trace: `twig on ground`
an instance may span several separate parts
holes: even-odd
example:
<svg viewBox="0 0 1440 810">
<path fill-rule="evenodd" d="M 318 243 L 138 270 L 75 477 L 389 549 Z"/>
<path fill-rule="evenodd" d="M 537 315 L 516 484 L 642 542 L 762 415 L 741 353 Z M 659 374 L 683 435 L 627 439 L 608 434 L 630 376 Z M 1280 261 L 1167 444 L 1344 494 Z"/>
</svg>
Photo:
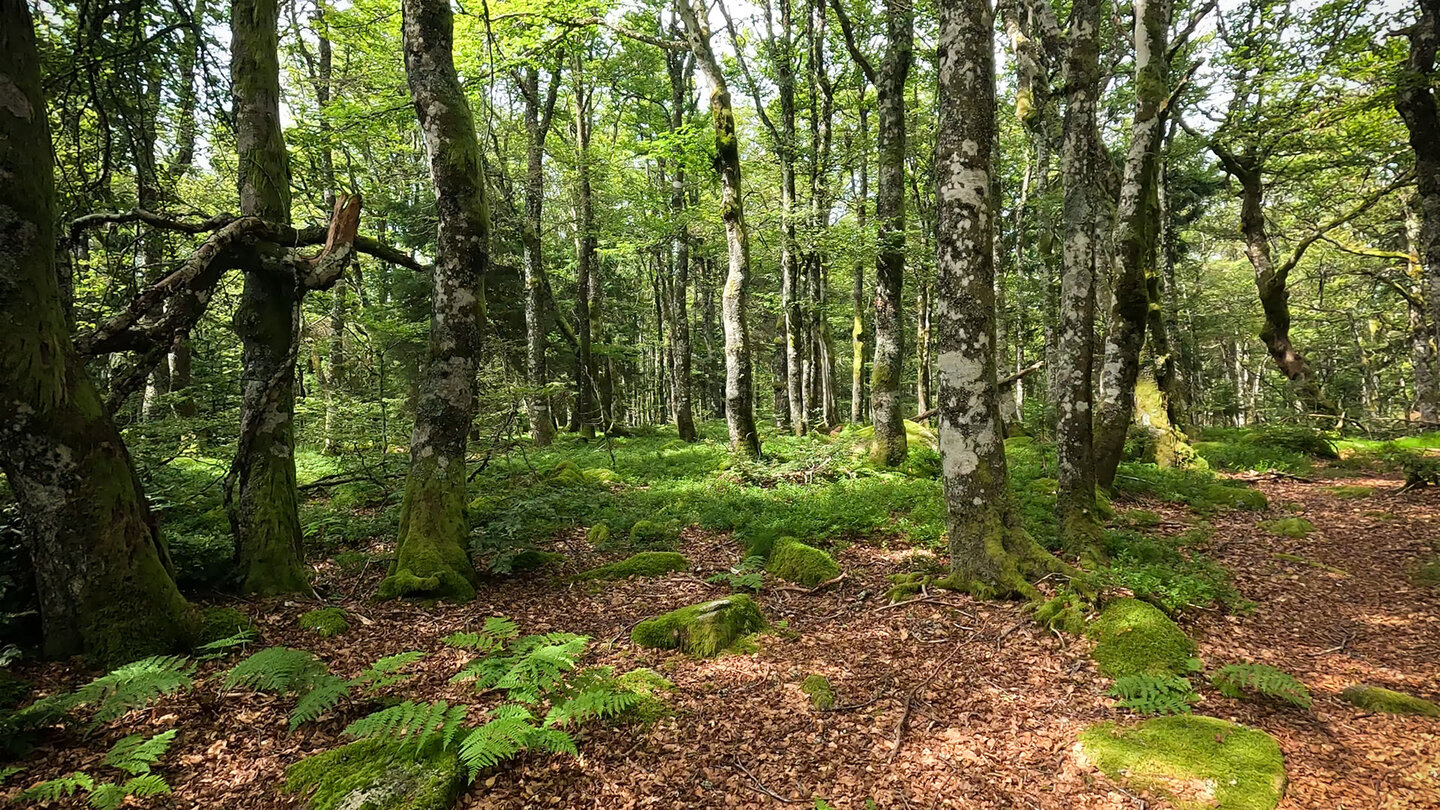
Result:
<svg viewBox="0 0 1440 810">
<path fill-rule="evenodd" d="M 737 755 L 732 755 L 732 762 L 738 767 L 753 781 L 760 792 L 783 803 L 792 804 L 802 803 L 806 800 L 789 798 L 779 795 L 764 785 L 744 764 Z"/>
</svg>

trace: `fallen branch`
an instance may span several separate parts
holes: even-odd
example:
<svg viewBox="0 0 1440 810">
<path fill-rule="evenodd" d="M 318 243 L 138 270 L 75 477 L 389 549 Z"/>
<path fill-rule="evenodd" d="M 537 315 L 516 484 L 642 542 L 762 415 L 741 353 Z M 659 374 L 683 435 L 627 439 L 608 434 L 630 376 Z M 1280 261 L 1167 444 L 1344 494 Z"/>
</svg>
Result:
<svg viewBox="0 0 1440 810">
<path fill-rule="evenodd" d="M 740 768 L 755 784 L 759 791 L 783 803 L 790 804 L 803 803 L 807 800 L 801 799 L 795 799 L 784 797 L 776 793 L 764 785 L 744 764 L 737 756 L 732 754 L 732 760 L 736 766 Z"/>
</svg>

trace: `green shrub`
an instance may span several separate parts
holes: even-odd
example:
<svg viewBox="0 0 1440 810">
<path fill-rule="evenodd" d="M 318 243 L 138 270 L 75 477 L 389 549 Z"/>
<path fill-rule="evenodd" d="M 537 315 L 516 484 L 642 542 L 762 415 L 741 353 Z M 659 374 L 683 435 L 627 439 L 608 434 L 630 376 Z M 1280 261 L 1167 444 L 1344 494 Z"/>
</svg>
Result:
<svg viewBox="0 0 1440 810">
<path fill-rule="evenodd" d="M 642 622 L 633 629 L 631 639 L 637 646 L 661 649 L 678 649 L 698 657 L 713 657 L 731 647 L 744 636 L 764 629 L 766 622 L 758 606 L 745 594 L 735 594 L 728 597 L 685 607 Z"/>
<path fill-rule="evenodd" d="M 1404 715 L 1415 715 L 1435 717 L 1440 716 L 1440 706 L 1433 702 L 1408 694 L 1372 685 L 1356 684 L 1344 689 L 1341 694 L 1341 698 L 1351 704 L 1368 711 Z"/>
<path fill-rule="evenodd" d="M 1096 643 L 1091 653 L 1102 673 L 1114 678 L 1130 675 L 1180 675 L 1198 669 L 1197 646 L 1172 620 L 1156 607 L 1136 599 L 1127 598 L 1110 601 L 1086 632 Z"/>
<path fill-rule="evenodd" d="M 344 610 L 337 607 L 329 607 L 311 610 L 301 615 L 299 619 L 299 625 L 302 629 L 313 632 L 324 638 L 333 637 L 349 631 L 349 624 Z"/>
<path fill-rule="evenodd" d="M 780 538 L 772 550 L 766 565 L 766 571 L 783 579 L 812 588 L 839 576 L 840 568 L 833 558 L 826 552 L 800 542 L 792 537 Z"/>
<path fill-rule="evenodd" d="M 104 782 L 85 772 L 75 772 L 43 782 L 22 792 L 18 799 L 36 801 L 56 801 L 78 793 L 86 793 L 89 806 L 103 810 L 118 810 L 129 797 L 144 798 L 169 793 L 171 788 L 159 774 L 152 773 L 151 769 L 167 751 L 177 732 L 173 729 L 147 738 L 137 733 L 120 739 L 109 751 L 103 764 L 126 775 L 124 781 Z"/>
<path fill-rule="evenodd" d="M 586 571 L 576 576 L 575 580 L 604 580 L 625 579 L 631 577 L 645 577 L 662 576 L 671 572 L 688 570 L 690 566 L 689 560 L 682 553 L 649 551 L 639 553 L 620 561 L 599 566 Z"/>
<path fill-rule="evenodd" d="M 763 588 L 765 557 L 757 555 L 749 555 L 728 569 L 708 577 L 706 581 L 713 584 L 723 584 L 728 586 L 732 592 L 758 592 Z"/>
<path fill-rule="evenodd" d="M 1246 440 L 1253 445 L 1278 448 L 1324 460 L 1336 460 L 1340 457 L 1332 435 L 1308 426 L 1290 425 L 1265 425 L 1252 428 Z"/>
<path fill-rule="evenodd" d="M 1227 697 L 1238 699 L 1253 698 L 1267 698 L 1286 702 L 1301 708 L 1310 708 L 1313 702 L 1307 688 L 1292 676 L 1272 666 L 1247 663 L 1226 665 L 1212 674 L 1211 681 L 1217 690 Z"/>
</svg>

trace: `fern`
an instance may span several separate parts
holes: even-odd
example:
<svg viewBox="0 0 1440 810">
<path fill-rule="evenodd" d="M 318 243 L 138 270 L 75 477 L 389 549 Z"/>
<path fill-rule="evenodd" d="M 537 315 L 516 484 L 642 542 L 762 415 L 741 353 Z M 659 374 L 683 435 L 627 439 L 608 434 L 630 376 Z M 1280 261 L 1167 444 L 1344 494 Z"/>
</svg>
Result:
<svg viewBox="0 0 1440 810">
<path fill-rule="evenodd" d="M 84 772 L 74 772 L 63 776 L 43 782 L 21 793 L 19 798 L 40 801 L 52 801 L 68 797 L 82 790 L 88 792 L 94 789 L 95 785 L 93 778 Z"/>
<path fill-rule="evenodd" d="M 2 785 L 12 777 L 24 770 L 24 768 L 19 766 L 7 766 L 0 769 L 0 785 Z"/>
<path fill-rule="evenodd" d="M 153 656 L 118 668 L 96 679 L 72 693 L 41 701 L 29 708 L 40 714 L 51 712 L 69 713 L 83 707 L 94 709 L 88 727 L 93 729 L 133 711 L 144 708 L 157 699 L 177 694 L 193 687 L 193 665 L 181 656 Z"/>
<path fill-rule="evenodd" d="M 574 669 L 578 658 L 583 655 L 589 642 L 587 637 L 566 633 L 552 633 L 527 636 L 514 641 L 507 655 L 491 654 L 472 661 L 455 676 L 454 681 L 474 680 L 476 689 L 483 690 L 494 688 L 506 691 L 511 699 L 524 703 L 538 702 L 558 687 L 566 673 Z"/>
<path fill-rule="evenodd" d="M 290 714 L 288 730 L 292 733 L 301 725 L 315 720 L 341 702 L 349 693 L 352 683 L 327 673 L 313 680 L 306 691 L 300 697 Z"/>
<path fill-rule="evenodd" d="M 1231 698 L 1242 699 L 1256 695 L 1289 703 L 1298 707 L 1308 709 L 1312 704 L 1312 698 L 1306 687 L 1292 676 L 1279 669 L 1266 665 L 1247 663 L 1226 665 L 1215 672 L 1211 677 L 1212 685 L 1224 695 Z"/>
<path fill-rule="evenodd" d="M 408 701 L 373 713 L 350 724 L 342 733 L 353 738 L 392 737 L 411 740 L 417 750 L 422 748 L 437 735 L 442 747 L 449 748 L 462 729 L 470 707 L 466 705 L 451 706 L 445 701 L 418 703 Z"/>
<path fill-rule="evenodd" d="M 246 688 L 283 695 L 288 694 L 302 694 L 309 691 L 318 679 L 329 674 L 328 667 L 313 654 L 307 651 L 281 647 L 271 647 L 256 652 L 230 670 L 221 682 L 225 689 Z"/>
<path fill-rule="evenodd" d="M 502 761 L 516 756 L 528 747 L 537 730 L 530 719 L 514 716 L 500 716 L 473 730 L 462 739 L 457 753 L 461 762 L 465 765 L 473 781 L 481 770 L 492 767 Z"/>
<path fill-rule="evenodd" d="M 254 630 L 246 629 L 228 637 L 216 640 L 196 647 L 197 659 L 202 661 L 222 658 L 228 655 L 237 648 L 241 648 L 252 643 L 259 637 Z"/>
<path fill-rule="evenodd" d="M 1120 698 L 1117 705 L 1140 714 L 1157 715 L 1189 714 L 1199 698 L 1188 678 L 1170 676 L 1132 675 L 1119 678 L 1107 694 Z"/>
<path fill-rule="evenodd" d="M 617 684 L 610 667 L 585 670 L 557 690 L 557 697 L 545 719 L 544 726 L 548 728 L 563 727 L 592 720 L 616 717 L 638 705 L 644 697 Z"/>
<path fill-rule="evenodd" d="M 401 671 L 407 667 L 425 657 L 425 653 L 417 651 L 410 651 L 380 658 L 351 681 L 351 685 L 363 687 L 368 693 L 373 693 L 410 679 L 413 675 Z"/>
<path fill-rule="evenodd" d="M 167 782 L 157 774 L 144 774 L 132 778 L 123 783 L 109 783 L 98 785 L 89 797 L 90 805 L 101 810 L 117 810 L 123 805 L 126 798 L 132 796 L 143 798 L 169 793 L 171 789 Z"/>
<path fill-rule="evenodd" d="M 450 635 L 443 640 L 447 645 L 486 654 L 499 649 L 519 636 L 519 626 L 511 620 L 501 617 L 490 617 L 485 622 L 480 632 L 458 632 Z"/>
<path fill-rule="evenodd" d="M 166 752 L 177 734 L 176 728 L 148 738 L 140 734 L 134 734 L 123 738 L 114 745 L 106 756 L 104 763 L 134 776 L 150 773 L 152 767 Z"/>
</svg>

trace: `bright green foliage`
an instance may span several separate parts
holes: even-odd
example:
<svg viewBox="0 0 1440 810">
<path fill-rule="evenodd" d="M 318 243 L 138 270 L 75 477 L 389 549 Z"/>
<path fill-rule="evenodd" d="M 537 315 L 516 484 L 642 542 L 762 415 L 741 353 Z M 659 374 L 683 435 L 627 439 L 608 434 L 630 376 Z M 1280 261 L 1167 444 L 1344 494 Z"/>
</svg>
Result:
<svg viewBox="0 0 1440 810">
<path fill-rule="evenodd" d="M 1242 510 L 1259 511 L 1268 507 L 1268 501 L 1265 495 L 1259 491 L 1241 486 L 1216 484 L 1206 488 L 1204 492 L 1205 500 L 1213 505 Z"/>
<path fill-rule="evenodd" d="M 337 607 L 328 607 L 308 611 L 300 616 L 299 625 L 302 629 L 312 632 L 323 638 L 333 637 L 345 633 L 350 627 L 344 610 Z"/>
<path fill-rule="evenodd" d="M 1091 655 L 1097 662 L 1102 673 L 1114 678 L 1130 675 L 1180 675 L 1195 670 L 1196 645 L 1168 616 L 1150 604 L 1128 598 L 1115 600 L 1107 604 L 1089 628 L 1088 635 L 1097 643 Z"/>
<path fill-rule="evenodd" d="M 1248 442 L 1255 445 L 1281 448 L 1320 459 L 1331 460 L 1339 459 L 1339 455 L 1332 435 L 1308 426 L 1277 424 L 1268 424 L 1252 428 L 1247 438 Z"/>
<path fill-rule="evenodd" d="M 725 584 L 734 592 L 758 592 L 763 588 L 765 560 L 764 556 L 752 555 L 747 556 L 738 563 L 725 571 L 717 573 L 707 578 L 707 582 L 715 584 Z"/>
<path fill-rule="evenodd" d="M 835 705 L 836 701 L 829 679 L 817 674 L 811 674 L 805 678 L 801 685 L 801 690 L 808 696 L 813 707 L 821 711 L 831 710 Z"/>
<path fill-rule="evenodd" d="M 678 546 L 679 538 L 679 527 L 672 523 L 662 523 L 646 520 L 640 520 L 633 525 L 629 534 L 629 546 L 634 549 L 649 550 L 672 550 Z"/>
<path fill-rule="evenodd" d="M 1440 716 L 1440 706 L 1433 702 L 1408 694 L 1376 686 L 1358 684 L 1345 688 L 1340 695 L 1343 700 L 1367 711 L 1404 715 Z"/>
<path fill-rule="evenodd" d="M 505 617 L 488 617 L 480 632 L 461 632 L 452 634 L 443 640 L 447 645 L 486 654 L 519 637 L 519 626 Z"/>
<path fill-rule="evenodd" d="M 1360 499 L 1370 497 L 1374 491 L 1373 487 L 1358 485 L 1337 485 L 1339 486 L 1328 487 L 1326 491 L 1333 496 L 1342 499 Z"/>
<path fill-rule="evenodd" d="M 566 673 L 575 669 L 579 658 L 584 654 L 590 641 L 588 637 L 558 632 L 521 637 L 502 650 L 495 650 L 467 664 L 452 680 L 456 682 L 473 681 L 477 690 L 497 689 L 505 691 L 510 699 L 524 703 L 534 703 L 543 699 L 559 686 Z"/>
<path fill-rule="evenodd" d="M 177 730 L 173 729 L 148 738 L 138 733 L 124 737 L 112 746 L 104 761 L 105 765 L 116 768 L 132 775 L 147 774 L 166 752 L 177 734 Z"/>
<path fill-rule="evenodd" d="M 1309 520 L 1297 517 L 1286 517 L 1273 520 L 1263 521 L 1259 524 L 1261 528 L 1275 535 L 1299 539 L 1307 536 L 1316 528 Z"/>
<path fill-rule="evenodd" d="M 151 769 L 166 752 L 177 732 L 173 729 L 147 739 L 140 735 L 131 735 L 121 739 L 111 748 L 104 761 L 105 765 L 131 775 L 124 782 L 102 782 L 86 772 L 75 772 L 39 784 L 21 793 L 19 798 L 37 801 L 54 801 L 83 792 L 88 794 L 88 805 L 101 810 L 118 810 L 128 797 L 145 798 L 170 792 L 170 787 L 160 775 L 151 773 Z"/>
<path fill-rule="evenodd" d="M 587 541 L 593 546 L 597 548 L 602 548 L 608 545 L 612 534 L 608 525 L 602 522 L 596 524 L 589 529 L 587 533 Z"/>
<path fill-rule="evenodd" d="M 665 696 L 676 689 L 675 684 L 650 668 L 639 668 L 625 673 L 616 679 L 616 683 L 619 687 L 636 695 L 639 700 L 626 711 L 621 719 L 647 725 L 651 724 L 671 714 L 671 709 L 665 702 Z"/>
<path fill-rule="evenodd" d="M 222 681 L 223 689 L 245 688 L 282 695 L 289 694 L 302 694 L 310 689 L 319 678 L 329 675 L 328 667 L 311 652 L 283 647 L 271 647 L 256 652 L 227 672 Z"/>
<path fill-rule="evenodd" d="M 1283 701 L 1301 708 L 1309 709 L 1313 701 L 1307 688 L 1292 676 L 1279 669 L 1266 665 L 1247 663 L 1223 666 L 1211 675 L 1211 681 L 1217 690 L 1227 697 L 1239 699 L 1259 697 Z"/>
<path fill-rule="evenodd" d="M 732 646 L 741 638 L 764 628 L 766 623 L 760 609 L 751 598 L 743 594 L 735 594 L 728 597 L 685 607 L 642 622 L 633 629 L 631 636 L 632 642 L 639 646 L 660 649 L 678 649 L 698 657 L 713 657 Z"/>
<path fill-rule="evenodd" d="M 1204 543 L 1209 527 L 1203 523 L 1199 528 L 1173 538 L 1125 530 L 1107 530 L 1102 538 L 1109 563 L 1093 571 L 1098 584 L 1119 589 L 1123 588 L 1173 614 L 1189 608 L 1234 607 L 1241 601 L 1227 570 L 1205 555 L 1187 548 L 1190 543 Z"/>
<path fill-rule="evenodd" d="M 88 728 L 92 729 L 112 721 L 132 711 L 142 709 L 159 699 L 187 691 L 193 687 L 192 675 L 194 667 L 187 659 L 177 656 L 154 656 L 119 667 L 71 693 L 52 696 L 35 703 L 15 715 L 11 722 L 30 727 L 44 725 L 83 709 L 90 711 Z"/>
<path fill-rule="evenodd" d="M 448 810 L 464 790 L 466 775 L 455 751 L 435 745 L 417 753 L 413 747 L 391 738 L 363 739 L 334 750 L 303 759 L 286 769 L 286 792 L 308 795 L 307 806 L 315 810 Z"/>
<path fill-rule="evenodd" d="M 642 700 L 642 694 L 621 687 L 609 667 L 587 669 L 578 673 L 554 690 L 555 698 L 543 724 L 547 728 L 567 728 L 593 720 L 621 717 L 636 707 Z"/>
<path fill-rule="evenodd" d="M 1170 715 L 1190 713 L 1194 704 L 1200 699 L 1188 678 L 1166 675 L 1153 675 L 1144 674 L 1119 677 L 1107 694 L 1119 698 L 1116 705 L 1141 715 Z"/>
<path fill-rule="evenodd" d="M 777 541 L 767 561 L 766 570 L 780 578 L 812 588 L 840 576 L 840 567 L 828 553 L 803 543 L 792 537 L 784 537 Z"/>
<path fill-rule="evenodd" d="M 620 561 L 598 566 L 576 576 L 575 580 L 612 580 L 633 577 L 647 577 L 662 576 L 670 572 L 687 570 L 690 566 L 689 560 L 682 554 L 677 552 L 648 551 L 639 553 Z"/>
<path fill-rule="evenodd" d="M 424 748 L 428 742 L 434 741 L 442 747 L 449 748 L 462 728 L 470 707 L 466 705 L 451 706 L 445 701 L 415 703 L 407 700 L 399 704 L 383 709 L 351 723 L 344 731 L 345 735 L 358 739 L 377 737 L 395 738 L 418 751 Z"/>
<path fill-rule="evenodd" d="M 424 658 L 426 654 L 417 650 L 381 657 L 350 681 L 351 685 L 363 688 L 367 692 L 373 694 L 394 685 L 410 679 L 413 675 L 403 672 L 406 668 Z"/>
<path fill-rule="evenodd" d="M 201 627 L 199 639 L 202 645 L 244 634 L 259 635 L 250 618 L 236 608 L 230 607 L 212 606 L 201 611 Z"/>
<path fill-rule="evenodd" d="M 1087 624 L 1086 618 L 1090 608 L 1089 601 L 1072 589 L 1062 588 L 1056 595 L 1035 607 L 1035 620 L 1048 628 L 1074 635 L 1084 634 Z"/>
<path fill-rule="evenodd" d="M 1266 733 L 1210 717 L 1186 714 L 1144 720 L 1133 726 L 1122 726 L 1107 721 L 1081 731 L 1080 741 L 1084 755 L 1109 777 L 1133 789 L 1152 791 L 1166 797 L 1179 810 L 1271 810 L 1280 802 L 1286 782 L 1283 756 L 1277 742 Z"/>
</svg>

